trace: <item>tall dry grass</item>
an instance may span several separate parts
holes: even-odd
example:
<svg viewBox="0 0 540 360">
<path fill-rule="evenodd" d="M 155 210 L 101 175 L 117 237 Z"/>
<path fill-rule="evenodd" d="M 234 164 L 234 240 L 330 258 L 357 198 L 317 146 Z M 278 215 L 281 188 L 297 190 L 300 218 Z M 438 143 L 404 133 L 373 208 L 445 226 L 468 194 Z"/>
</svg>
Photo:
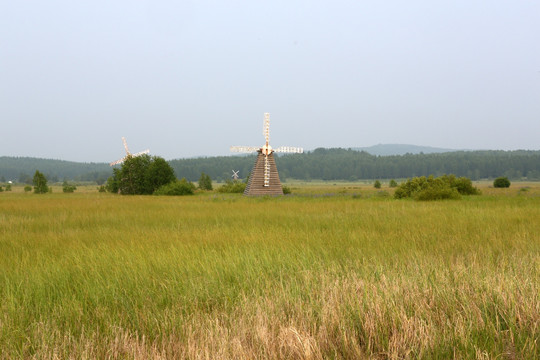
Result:
<svg viewBox="0 0 540 360">
<path fill-rule="evenodd" d="M 455 201 L 423 203 L 378 198 L 368 191 L 358 199 L 346 195 L 249 199 L 238 196 L 212 195 L 178 198 L 152 197 L 125 197 L 98 193 L 33 195 L 25 194 L 2 194 L 0 200 L 0 358 L 79 359 L 107 358 L 272 359 L 290 358 L 457 359 L 530 359 L 539 358 L 540 294 L 540 199 L 533 190 L 524 193 L 492 194 Z"/>
</svg>

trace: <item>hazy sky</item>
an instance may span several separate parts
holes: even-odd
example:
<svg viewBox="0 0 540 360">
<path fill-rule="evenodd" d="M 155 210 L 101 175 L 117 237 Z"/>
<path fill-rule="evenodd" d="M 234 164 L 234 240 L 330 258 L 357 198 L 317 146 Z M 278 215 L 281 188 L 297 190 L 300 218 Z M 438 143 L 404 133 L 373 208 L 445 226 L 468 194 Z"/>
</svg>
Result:
<svg viewBox="0 0 540 360">
<path fill-rule="evenodd" d="M 151 153 L 169 159 L 206 155 L 228 155 L 230 145 L 263 145 L 262 124 L 264 112 L 271 112 L 271 144 L 305 147 L 363 147 L 385 142 L 469 149 L 540 149 L 540 1 L 501 0 L 405 1 L 149 1 L 125 0 L 50 1 L 3 1 L 0 5 L 0 156 L 28 156 L 68 160 L 106 162 L 116 160 L 125 154 L 120 137 L 125 136 L 133 153 L 149 148 Z"/>
</svg>

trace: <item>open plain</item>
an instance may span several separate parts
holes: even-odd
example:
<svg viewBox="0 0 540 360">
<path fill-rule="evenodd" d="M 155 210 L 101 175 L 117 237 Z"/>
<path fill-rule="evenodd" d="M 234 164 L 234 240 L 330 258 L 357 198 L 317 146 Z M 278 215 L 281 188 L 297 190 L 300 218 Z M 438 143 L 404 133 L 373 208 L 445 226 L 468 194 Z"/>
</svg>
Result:
<svg viewBox="0 0 540 360">
<path fill-rule="evenodd" d="M 0 194 L 0 358 L 77 359 L 92 358 L 113 359 L 150 358 L 229 359 L 281 358 L 392 359 L 534 359 L 540 356 L 540 183 L 516 184 L 504 190 L 480 186 L 483 194 L 458 200 L 423 202 L 391 199 L 392 190 L 385 186 L 378 192 L 370 184 L 320 184 L 292 184 L 293 195 L 275 198 L 253 198 L 209 192 L 183 197 L 126 196 L 98 193 L 93 186 L 68 195 L 55 190 L 51 195 L 24 194 L 20 188 Z"/>
</svg>

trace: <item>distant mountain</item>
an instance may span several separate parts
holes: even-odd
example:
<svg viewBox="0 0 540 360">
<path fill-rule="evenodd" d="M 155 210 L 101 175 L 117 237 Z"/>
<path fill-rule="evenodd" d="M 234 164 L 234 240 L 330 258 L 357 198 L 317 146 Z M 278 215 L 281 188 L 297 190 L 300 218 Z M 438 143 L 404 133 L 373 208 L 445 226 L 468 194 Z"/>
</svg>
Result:
<svg viewBox="0 0 540 360">
<path fill-rule="evenodd" d="M 353 148 L 353 150 L 361 151 L 365 151 L 372 155 L 381 156 L 401 155 L 410 154 L 418 154 L 422 153 L 426 154 L 437 153 L 442 153 L 458 151 L 460 150 L 440 148 L 426 146 L 422 146 L 403 144 L 378 144 L 368 147 Z"/>
</svg>

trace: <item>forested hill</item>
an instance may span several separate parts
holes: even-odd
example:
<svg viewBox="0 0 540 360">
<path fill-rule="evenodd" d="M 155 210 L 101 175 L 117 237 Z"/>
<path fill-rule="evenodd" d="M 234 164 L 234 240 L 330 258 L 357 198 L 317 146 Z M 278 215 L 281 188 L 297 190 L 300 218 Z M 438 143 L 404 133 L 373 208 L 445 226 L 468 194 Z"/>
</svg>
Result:
<svg viewBox="0 0 540 360">
<path fill-rule="evenodd" d="M 465 151 L 425 154 L 411 154 L 387 156 L 376 156 L 363 151 L 357 151 L 350 149 L 326 149 L 320 148 L 307 153 L 277 156 L 276 161 L 281 180 L 289 178 L 308 180 L 316 179 L 331 180 L 398 179 L 426 175 L 454 174 L 458 176 L 466 176 L 474 180 L 504 176 L 514 179 L 540 180 L 540 151 Z M 107 163 L 80 163 L 57 160 L 50 160 L 30 158 L 0 157 L 0 181 L 15 180 L 22 182 L 30 180 L 36 170 L 43 172 L 51 181 L 60 181 L 64 179 L 102 182 L 113 173 Z M 228 156 L 170 160 L 169 162 L 178 177 L 184 177 L 192 181 L 197 181 L 203 171 L 208 174 L 215 180 L 231 179 L 232 170 L 239 170 L 240 178 L 245 178 L 250 172 L 255 160 L 255 155 L 249 156 Z"/>
<path fill-rule="evenodd" d="M 455 152 L 460 150 L 440 148 L 426 146 L 422 146 L 403 144 L 379 144 L 373 146 L 357 148 L 353 148 L 353 150 L 361 151 L 365 151 L 368 153 L 373 155 L 384 156 L 398 155 L 427 153 L 436 153 Z"/>
<path fill-rule="evenodd" d="M 308 180 L 312 179 L 335 180 L 382 179 L 395 179 L 434 174 L 434 175 L 453 174 L 460 176 L 466 176 L 474 180 L 485 178 L 494 178 L 503 175 L 513 179 L 519 179 L 525 177 L 531 180 L 540 179 L 540 151 L 464 151 L 428 154 L 412 154 L 389 156 L 375 156 L 366 152 L 349 149 L 326 149 L 320 148 L 304 154 L 292 154 L 275 157 L 281 180 L 289 178 Z M 202 171 L 208 174 L 214 179 L 228 179 L 232 173 L 231 169 L 239 170 L 242 178 L 246 177 L 250 172 L 256 156 L 229 156 L 191 159 L 173 160 L 169 162 L 179 176 L 185 177 L 193 181 L 198 180 Z"/>
<path fill-rule="evenodd" d="M 59 160 L 45 159 L 26 157 L 0 157 L 0 180 L 2 182 L 11 180 L 23 183 L 31 183 L 35 171 L 38 170 L 46 175 L 49 181 L 56 182 L 65 179 L 83 181 L 95 181 L 99 183 L 106 181 L 107 178 L 112 175 L 112 170 L 108 164 L 100 163 L 82 163 Z"/>
</svg>

